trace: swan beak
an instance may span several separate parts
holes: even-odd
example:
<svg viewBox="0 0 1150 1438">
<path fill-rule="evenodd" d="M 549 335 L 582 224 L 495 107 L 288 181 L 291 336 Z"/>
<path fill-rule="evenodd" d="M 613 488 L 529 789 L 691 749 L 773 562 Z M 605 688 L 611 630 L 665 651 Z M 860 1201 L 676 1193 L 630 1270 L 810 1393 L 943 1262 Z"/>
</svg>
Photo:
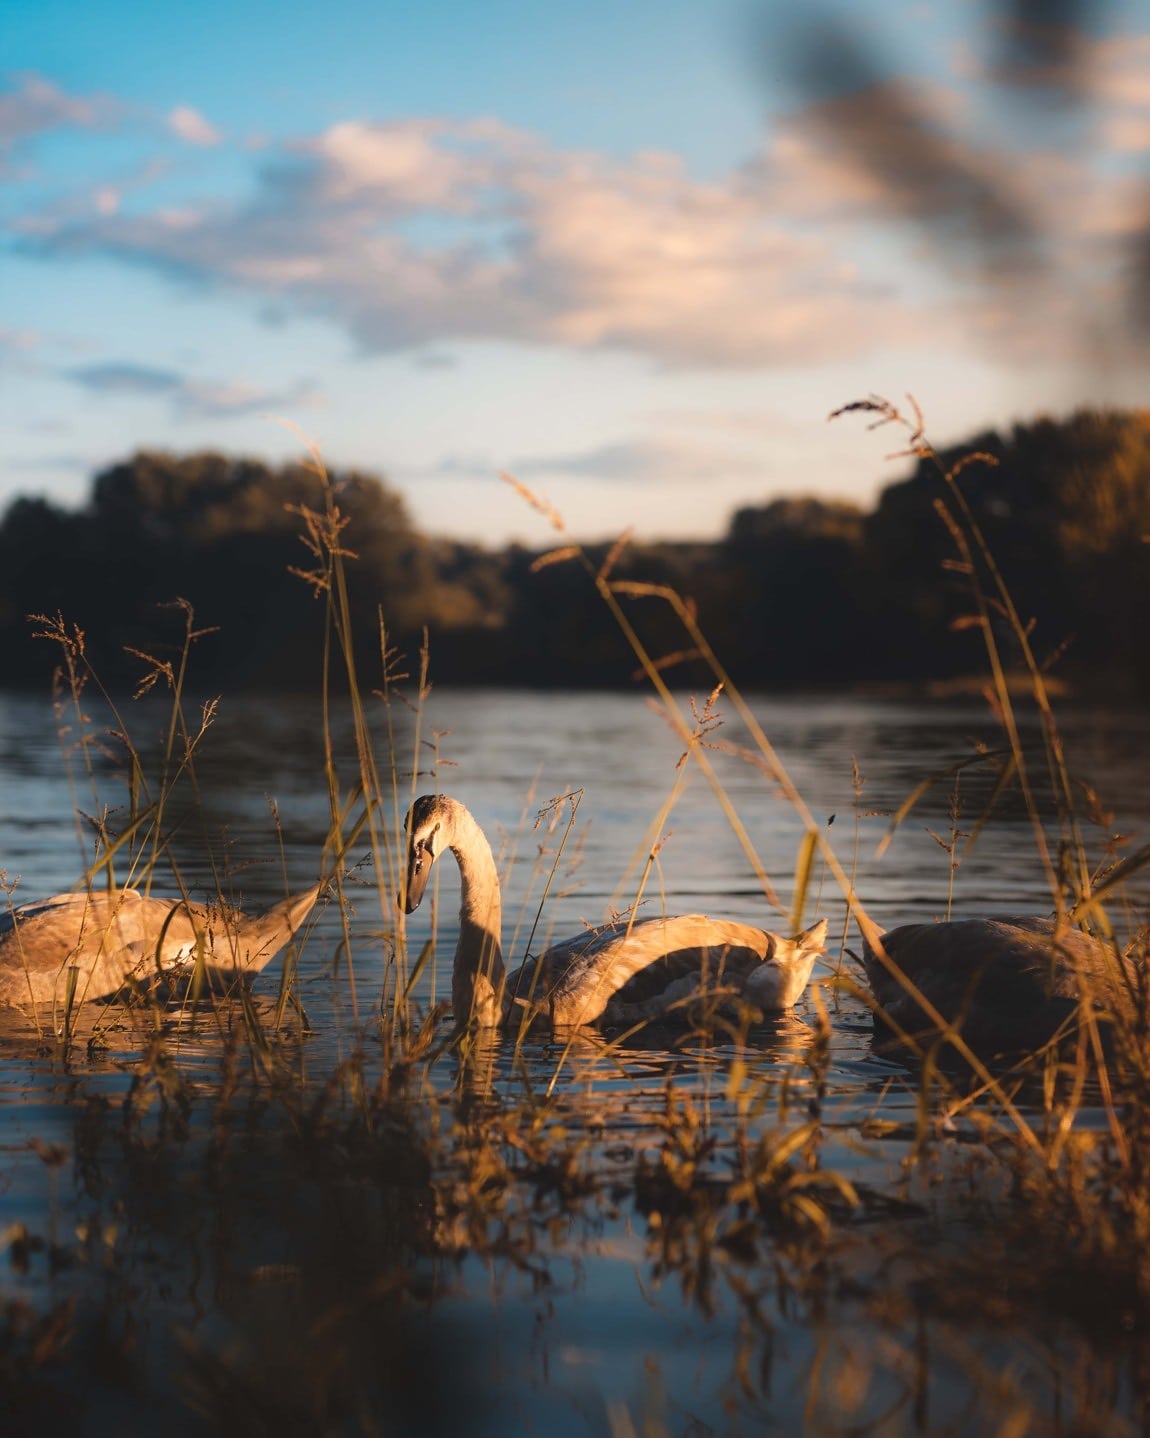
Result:
<svg viewBox="0 0 1150 1438">
<path fill-rule="evenodd" d="M 434 860 L 434 855 L 423 842 L 416 841 L 411 844 L 409 849 L 405 891 L 405 898 L 402 894 L 399 899 L 406 914 L 412 914 L 420 903 L 424 893 Z"/>
</svg>

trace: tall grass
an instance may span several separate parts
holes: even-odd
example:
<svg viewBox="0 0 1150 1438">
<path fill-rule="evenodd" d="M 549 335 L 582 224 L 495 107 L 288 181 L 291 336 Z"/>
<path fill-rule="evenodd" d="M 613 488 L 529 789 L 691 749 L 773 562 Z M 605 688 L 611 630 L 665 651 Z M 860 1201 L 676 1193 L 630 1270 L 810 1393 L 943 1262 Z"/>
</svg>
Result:
<svg viewBox="0 0 1150 1438">
<path fill-rule="evenodd" d="M 1020 795 L 1058 929 L 1075 924 L 1101 941 L 1110 957 L 1106 988 L 1081 973 L 1077 1044 L 1047 1047 L 1005 1070 L 993 1068 L 965 1042 L 959 1022 L 947 1022 L 883 950 L 880 932 L 855 885 L 856 863 L 840 863 L 827 830 L 818 825 L 749 703 L 710 646 L 691 601 L 667 587 L 613 578 L 626 536 L 599 567 L 569 538 L 537 563 L 579 563 L 611 611 L 689 759 L 705 775 L 756 873 L 767 902 L 782 908 L 774 878 L 766 873 L 685 709 L 666 681 L 667 670 L 684 657 L 705 663 L 715 685 L 708 708 L 723 700 L 741 723 L 742 738 L 722 746 L 740 755 L 786 798 L 804 828 L 791 881 L 790 921 L 798 926 L 809 893 L 816 855 L 837 885 L 848 918 L 933 1024 L 937 1037 L 925 1044 L 903 1033 L 904 1048 L 919 1061 L 921 1156 L 926 1156 L 940 1119 L 948 1125 L 965 1116 L 995 1146 L 986 1151 L 1032 1199 L 1038 1191 L 1049 1223 L 1037 1241 L 1049 1244 L 1067 1220 L 1078 1244 L 1070 1260 L 1087 1273 L 1103 1266 L 1116 1278 L 1150 1273 L 1140 1257 L 1150 1239 L 1150 1203 L 1145 1199 L 1150 1163 L 1150 1053 L 1146 983 L 1146 926 L 1128 936 L 1128 953 L 1142 965 L 1135 980 L 1124 961 L 1114 909 L 1130 915 L 1138 906 L 1127 886 L 1150 862 L 1150 845 L 1117 862 L 1105 853 L 1100 866 L 1091 855 L 1079 793 L 1070 769 L 1043 664 L 1036 658 L 1031 624 L 1019 611 L 959 482 L 969 465 L 994 461 L 975 453 L 948 469 L 928 441 L 917 405 L 905 414 L 885 399 L 873 397 L 835 410 L 832 419 L 855 413 L 903 432 L 902 454 L 932 463 L 942 490 L 934 506 L 955 547 L 947 567 L 967 580 L 971 610 L 954 627 L 976 627 L 984 640 L 987 668 L 985 696 L 1004 738 L 1000 749 L 959 762 L 945 773 L 952 787 L 950 835 L 936 840 L 948 855 L 947 917 L 952 911 L 954 875 L 1008 790 Z M 651 654 L 623 605 L 624 601 L 647 600 L 667 605 L 679 621 L 684 644 L 669 654 Z M 963 769 L 972 763 L 995 764 L 998 774 L 990 804 L 966 829 L 960 827 L 959 787 Z M 1039 715 L 1043 784 L 1053 796 L 1053 812 L 1044 813 L 1034 772 L 1035 756 L 1024 743 L 1012 670 L 1020 667 L 1027 680 L 1026 696 Z M 944 776 L 934 776 L 915 788 L 894 816 L 890 833 L 898 830 L 930 787 Z M 1079 1131 L 1085 1105 L 1099 1103 L 1107 1122 L 1104 1137 Z M 1043 1100 L 1036 1120 L 1015 1098 L 1029 1072 Z M 543 500 L 512 479 L 514 487 L 561 531 L 563 522 Z M 966 1077 L 956 1079 L 945 1063 L 947 1053 L 962 1060 Z M 866 985 L 843 977 L 853 992 L 869 1002 Z M 1107 996 L 1123 993 L 1130 1003 L 1107 1003 Z M 1141 1301 L 1150 1302 L 1150 1288 L 1140 1288 Z"/>
<path fill-rule="evenodd" d="M 186 688 L 191 650 L 206 631 L 196 629 L 191 607 L 177 600 L 184 630 L 173 660 L 134 650 L 145 667 L 134 698 L 166 691 L 169 705 L 155 767 L 145 763 L 120 700 L 105 687 L 89 659 L 84 631 L 61 616 L 34 616 L 35 636 L 53 642 L 61 654 L 54 687 L 54 707 L 83 869 L 79 889 L 89 894 L 104 892 L 115 903 L 128 888 L 149 898 L 155 888 L 176 892 L 185 905 L 193 902 L 190 886 L 170 842 L 176 826 L 190 817 L 194 823 L 202 813 L 196 768 L 197 754 L 216 717 L 218 699 L 206 700 L 194 718 L 189 715 Z M 231 907 L 231 878 L 226 861 L 201 823 L 199 840 L 222 921 Z M 68 971 L 63 1012 L 49 1015 L 50 1028 L 69 1042 L 80 1010 L 90 996 L 74 965 Z M 100 774 L 110 763 L 122 771 L 125 804 L 109 807 L 107 787 Z M 115 1013 L 105 1009 L 90 1014 L 89 1044 L 99 1044 Z M 206 952 L 199 946 L 188 990 L 197 995 L 202 992 Z M 131 1011 L 155 1028 L 159 1021 L 159 1005 L 140 1002 Z M 36 1010 L 33 1018 L 43 1033 L 45 1016 Z M 177 819 L 172 813 L 176 804 L 188 811 Z M 9 892 L 10 907 L 25 896 Z M 137 985 L 137 998 L 147 1000 L 147 991 Z"/>
</svg>

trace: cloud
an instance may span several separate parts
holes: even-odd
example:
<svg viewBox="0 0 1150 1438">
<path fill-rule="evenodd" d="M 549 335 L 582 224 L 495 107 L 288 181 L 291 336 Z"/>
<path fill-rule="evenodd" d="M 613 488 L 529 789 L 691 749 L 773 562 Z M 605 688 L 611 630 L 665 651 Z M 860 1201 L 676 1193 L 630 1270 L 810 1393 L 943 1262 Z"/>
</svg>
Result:
<svg viewBox="0 0 1150 1438">
<path fill-rule="evenodd" d="M 0 325 L 0 363 L 11 356 L 27 356 L 40 345 L 40 336 L 34 331 L 9 327 Z"/>
<path fill-rule="evenodd" d="M 71 95 L 47 80 L 35 74 L 17 76 L 15 87 L 0 93 L 0 174 L 5 171 L 8 157 L 20 145 L 43 133 L 65 127 L 88 129 L 109 128 L 123 118 L 124 108 L 117 100 L 101 95 L 82 97 Z"/>
<path fill-rule="evenodd" d="M 1141 113 L 1133 113 L 1114 116 L 1105 122 L 1104 135 L 1109 149 L 1120 152 L 1139 153 L 1150 153 L 1150 105 Z"/>
<path fill-rule="evenodd" d="M 422 370 L 431 371 L 455 369 L 458 365 L 458 359 L 452 354 L 442 350 L 428 350 L 414 353 L 412 357 L 412 362 L 415 367 Z"/>
<path fill-rule="evenodd" d="M 15 471 L 34 474 L 49 472 L 63 471 L 88 475 L 100 467 L 105 461 L 102 456 L 98 457 L 93 454 L 73 451 L 46 454 L 12 459 L 7 467 Z"/>
<path fill-rule="evenodd" d="M 211 147 L 218 145 L 222 139 L 222 135 L 205 117 L 192 107 L 181 105 L 171 110 L 167 117 L 168 126 L 179 138 L 192 145 Z"/>
<path fill-rule="evenodd" d="M 1090 93 L 1100 113 L 1100 131 L 1103 144 L 1117 153 L 1150 154 L 1150 34 L 1118 40 L 1111 39 L 1098 40 L 1088 50 L 1087 59 Z"/>
<path fill-rule="evenodd" d="M 292 386 L 278 390 L 269 390 L 241 382 L 185 382 L 176 397 L 177 410 L 185 419 L 204 419 L 238 417 L 281 410 L 289 412 L 320 407 L 324 401 L 322 393 L 312 380 L 303 380 Z"/>
<path fill-rule="evenodd" d="M 552 476 L 580 477 L 610 482 L 673 484 L 693 484 L 736 479 L 763 479 L 769 471 L 761 458 L 726 446 L 657 437 L 637 437 L 579 451 L 549 455 L 523 456 L 509 467 L 517 477 Z"/>
<path fill-rule="evenodd" d="M 322 396 L 312 381 L 305 380 L 283 390 L 269 390 L 244 383 L 191 379 L 173 370 L 129 363 L 112 362 L 75 367 L 62 373 L 64 378 L 93 394 L 134 398 L 163 396 L 170 400 L 177 417 L 189 420 L 232 418 L 282 409 L 289 411 L 315 407 L 322 402 Z"/>
<path fill-rule="evenodd" d="M 24 244 L 43 254 L 105 253 L 202 285 L 240 289 L 273 303 L 280 312 L 324 316 L 346 327 L 367 352 L 428 348 L 459 340 L 511 340 L 584 349 L 618 349 L 649 355 L 667 364 L 750 365 L 792 363 L 859 352 L 875 325 L 891 340 L 914 318 L 872 285 L 863 285 L 821 237 L 774 219 L 769 203 L 739 176 L 715 185 L 692 180 L 674 157 L 649 153 L 621 163 L 588 153 L 556 151 L 493 122 L 336 126 L 317 139 L 282 150 L 261 170 L 256 194 L 244 204 L 42 221 Z"/>
<path fill-rule="evenodd" d="M 95 394 L 130 395 L 135 396 L 174 392 L 183 382 L 177 372 L 129 363 L 105 363 L 76 367 L 65 372 L 65 377 L 81 387 Z"/>
<path fill-rule="evenodd" d="M 467 156 L 441 142 L 451 132 L 443 122 L 412 120 L 381 124 L 346 122 L 333 126 L 315 140 L 295 143 L 293 153 L 313 157 L 315 163 L 306 176 L 322 198 L 335 201 L 374 197 L 395 208 L 432 208 L 451 211 L 480 177 L 470 170 Z"/>
<path fill-rule="evenodd" d="M 1091 98 L 1097 103 L 1137 109 L 1144 113 L 1150 108 L 1150 34 L 1100 38 L 1086 48 L 1084 65 L 1088 72 Z"/>
<path fill-rule="evenodd" d="M 192 286 L 247 296 L 265 318 L 319 317 L 342 327 L 366 353 L 434 354 L 459 342 L 490 341 L 627 352 L 669 367 L 778 367 L 846 360 L 923 340 L 958 348 L 1005 342 L 1004 359 L 1073 357 L 1079 330 L 1116 305 L 1115 280 L 1143 233 L 1145 208 L 1141 182 L 1074 153 L 1020 143 L 989 125 L 974 98 L 956 87 L 887 76 L 872 50 L 846 32 L 795 62 L 811 98 L 775 125 L 758 154 L 725 176 L 700 181 L 673 155 L 649 152 L 622 159 L 554 146 L 493 119 L 348 120 L 259 152 L 250 195 L 237 202 L 149 203 L 141 192 L 124 204 L 110 186 L 78 207 L 41 211 L 23 220 L 22 250 L 51 258 L 103 254 Z M 1084 66 L 1128 150 L 1141 144 L 1150 47 L 1093 46 L 1085 60 L 1063 37 L 1030 35 L 1027 4 L 1017 0 L 1008 57 L 1014 66 Z M 185 137 L 216 132 L 189 110 Z M 976 84 L 1000 83 L 985 69 Z"/>
<path fill-rule="evenodd" d="M 795 440 L 808 441 L 812 424 L 824 424 L 826 416 L 821 410 L 814 412 L 786 413 L 774 408 L 760 406 L 753 408 L 660 408 L 649 411 L 647 421 L 663 430 L 720 435 L 725 439 L 762 446 L 768 443 L 774 452 L 780 443 Z"/>
</svg>

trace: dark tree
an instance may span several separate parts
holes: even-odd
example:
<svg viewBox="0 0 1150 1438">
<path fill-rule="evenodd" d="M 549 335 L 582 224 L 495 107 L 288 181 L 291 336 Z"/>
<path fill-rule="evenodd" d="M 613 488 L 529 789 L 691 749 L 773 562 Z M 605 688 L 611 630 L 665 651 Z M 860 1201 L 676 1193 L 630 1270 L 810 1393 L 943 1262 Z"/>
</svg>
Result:
<svg viewBox="0 0 1150 1438">
<path fill-rule="evenodd" d="M 1045 418 L 1015 426 L 1005 438 L 993 432 L 980 435 L 938 456 L 947 471 L 973 452 L 986 452 L 996 463 L 973 462 L 962 469 L 955 480 L 986 540 L 1024 623 L 1033 623 L 1032 642 L 1040 658 L 1068 645 L 1066 667 L 1071 676 L 1104 675 L 1124 689 L 1145 688 L 1150 679 L 1150 657 L 1141 639 L 1150 616 L 1150 412 L 1080 411 L 1063 422 Z M 970 580 L 945 565 L 959 557 L 953 539 L 936 511 L 938 500 L 957 510 L 933 460 L 923 459 L 911 477 L 885 489 L 864 528 L 862 586 L 868 597 L 867 623 L 877 672 L 891 677 L 930 676 L 980 668 L 984 660 L 978 632 L 952 633 L 953 620 L 971 611 Z M 998 631 L 1011 658 L 1008 628 L 999 621 Z"/>
<path fill-rule="evenodd" d="M 27 615 L 59 612 L 85 630 L 94 664 L 109 684 L 132 684 L 142 670 L 129 648 L 167 658 L 182 635 L 183 615 L 171 602 L 186 598 L 207 635 L 196 648 L 194 676 L 205 688 L 315 688 L 320 674 L 326 604 L 295 571 L 312 568 L 301 510 L 323 511 L 325 492 L 309 468 L 205 453 L 182 456 L 143 452 L 96 475 L 89 503 L 72 513 L 41 499 L 17 498 L 0 521 L 0 663 L 7 682 L 44 682 L 59 656 L 31 635 Z M 955 570 L 956 545 L 937 508 L 959 509 L 933 459 L 922 459 L 910 477 L 886 488 L 870 515 L 849 504 L 794 497 L 738 510 L 721 543 L 633 544 L 614 557 L 613 579 L 673 589 L 695 604 L 702 629 L 732 675 L 747 687 L 830 685 L 869 680 L 918 681 L 986 671 L 980 631 L 960 625 L 972 608 L 969 577 Z M 1064 421 L 1047 419 L 980 436 L 939 456 L 989 544 L 1040 657 L 1065 649 L 1060 672 L 1118 693 L 1150 690 L 1150 412 L 1080 411 Z M 334 474 L 334 499 L 345 519 L 347 594 L 361 677 L 371 685 L 378 675 L 381 619 L 390 642 L 411 653 L 429 630 L 433 676 L 438 682 L 577 687 L 630 685 L 639 665 L 586 568 L 574 561 L 538 566 L 534 554 L 515 545 L 500 553 L 415 531 L 400 496 L 372 475 Z M 621 595 L 619 602 L 654 660 L 676 659 L 666 672 L 673 684 L 710 685 L 710 671 L 683 654 L 691 642 L 668 604 L 658 598 Z M 1018 662 L 1008 625 L 997 617 L 1005 659 Z M 593 572 L 607 557 L 608 545 L 588 545 L 585 551 Z M 972 450 L 989 457 L 959 466 Z"/>
<path fill-rule="evenodd" d="M 746 683 L 767 686 L 777 683 L 827 685 L 867 676 L 860 623 L 859 566 L 863 518 L 856 505 L 808 498 L 789 498 L 735 512 L 723 550 L 731 581 L 726 599 L 733 666 Z"/>
</svg>

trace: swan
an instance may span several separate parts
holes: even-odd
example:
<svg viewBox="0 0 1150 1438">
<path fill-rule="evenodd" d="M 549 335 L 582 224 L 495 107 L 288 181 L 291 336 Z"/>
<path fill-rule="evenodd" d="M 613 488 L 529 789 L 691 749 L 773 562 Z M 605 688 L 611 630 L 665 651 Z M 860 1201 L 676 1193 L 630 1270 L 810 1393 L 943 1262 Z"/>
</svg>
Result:
<svg viewBox="0 0 1150 1438">
<path fill-rule="evenodd" d="M 226 989 L 259 973 L 297 931 L 317 900 L 322 884 L 281 900 L 253 918 L 218 904 L 204 906 L 181 899 L 147 897 L 132 887 L 110 892 L 71 892 L 9 908 L 0 914 L 0 1005 L 20 1007 L 67 1002 L 71 969 L 77 970 L 72 1001 L 115 997 L 134 980 L 149 981 L 154 975 L 191 975 L 198 953 L 205 955 L 207 980 L 213 987 Z"/>
<path fill-rule="evenodd" d="M 1041 1047 L 1071 1020 L 1084 1000 L 1099 1018 L 1130 1010 L 1139 980 L 1134 967 L 1103 942 L 1049 918 L 1027 916 L 906 924 L 881 933 L 881 945 L 888 957 L 948 1024 L 957 1024 L 966 1044 L 981 1051 L 1014 1052 Z M 876 1021 L 882 1014 L 907 1035 L 937 1032 L 937 1026 L 900 979 L 880 958 L 869 939 L 864 939 L 862 962 L 877 1005 Z"/>
<path fill-rule="evenodd" d="M 750 926 L 699 915 L 610 922 L 555 945 L 506 977 L 501 950 L 501 899 L 498 875 L 488 839 L 464 804 L 447 796 L 426 795 L 415 800 L 405 822 L 408 839 L 404 910 L 409 914 L 419 907 L 434 861 L 448 849 L 454 854 L 461 874 L 460 927 L 452 973 L 452 1004 L 457 1026 L 497 1027 L 508 1020 L 517 1005 L 548 1017 L 554 1027 L 565 1028 L 602 1020 L 610 1024 L 627 1024 L 684 1013 L 692 997 L 739 998 L 761 1012 L 787 1009 L 801 997 L 826 936 L 826 920 L 789 939 Z M 641 975 L 648 980 L 645 992 L 633 993 L 628 981 Z M 654 972 L 649 968 L 662 958 L 667 962 Z"/>
</svg>

